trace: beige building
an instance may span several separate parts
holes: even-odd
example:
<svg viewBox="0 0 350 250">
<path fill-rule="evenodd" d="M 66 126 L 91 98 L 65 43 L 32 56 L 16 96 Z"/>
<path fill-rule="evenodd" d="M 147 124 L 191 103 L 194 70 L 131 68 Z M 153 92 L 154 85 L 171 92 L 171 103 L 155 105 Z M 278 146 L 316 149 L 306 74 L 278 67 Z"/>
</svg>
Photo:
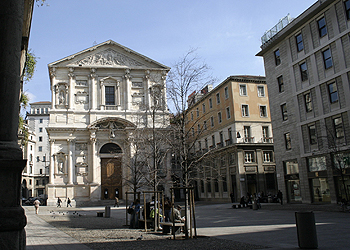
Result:
<svg viewBox="0 0 350 250">
<path fill-rule="evenodd" d="M 127 139 L 133 136 L 134 129 L 152 127 L 152 117 L 149 112 L 156 104 L 158 108 L 155 112 L 155 128 L 166 128 L 169 124 L 169 114 L 167 109 L 165 81 L 169 68 L 128 48 L 110 40 L 49 64 L 50 82 L 52 94 L 52 104 L 50 112 L 50 121 L 47 129 L 50 143 L 50 176 L 47 188 L 49 205 L 55 204 L 57 197 L 71 199 L 73 204 L 79 205 L 104 200 L 114 200 L 115 195 L 121 199 L 125 198 L 125 192 L 131 190 L 126 184 L 130 174 L 130 161 L 135 155 L 134 149 Z M 170 160 L 165 159 L 163 166 L 163 187 L 167 182 L 167 165 Z"/>
<path fill-rule="evenodd" d="M 189 98 L 188 121 L 186 128 L 190 136 L 189 140 L 195 157 L 201 157 L 206 154 L 199 164 L 196 174 L 198 198 L 205 200 L 225 200 L 230 199 L 230 193 L 234 194 L 235 201 L 239 201 L 241 197 L 248 193 L 252 194 L 264 193 L 273 195 L 277 193 L 277 188 L 271 123 L 268 92 L 265 81 L 265 77 L 255 76 L 230 76 L 215 88 L 208 86 L 198 93 L 193 93 Z"/>
<path fill-rule="evenodd" d="M 279 176 L 278 184 L 288 202 L 319 203 L 335 203 L 343 199 L 349 199 L 350 187 L 350 117 L 349 113 L 350 109 L 350 41 L 349 37 L 350 27 L 350 0 L 326 0 L 317 2 L 295 19 L 284 19 L 263 36 L 261 50 L 258 55 L 264 58 L 267 85 L 269 90 L 272 123 L 274 134 L 277 172 Z M 282 31 L 276 27 L 283 27 Z"/>
</svg>

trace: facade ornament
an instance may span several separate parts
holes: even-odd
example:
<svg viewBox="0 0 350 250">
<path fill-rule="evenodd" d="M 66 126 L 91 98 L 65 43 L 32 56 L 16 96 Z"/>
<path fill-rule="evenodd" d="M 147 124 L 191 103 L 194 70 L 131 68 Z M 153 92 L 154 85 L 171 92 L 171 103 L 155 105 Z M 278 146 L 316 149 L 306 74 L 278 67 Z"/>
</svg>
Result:
<svg viewBox="0 0 350 250">
<path fill-rule="evenodd" d="M 50 76 L 52 77 L 56 77 L 56 67 L 54 67 L 50 69 Z"/>
<path fill-rule="evenodd" d="M 150 70 L 145 70 L 145 77 L 146 79 L 150 79 Z"/>
<path fill-rule="evenodd" d="M 84 59 L 79 60 L 74 62 L 73 65 L 86 66 L 94 65 L 95 66 L 123 66 L 134 67 L 138 67 L 147 66 L 131 58 L 112 49 L 108 49 L 103 51 L 102 51 L 84 58 Z"/>
<path fill-rule="evenodd" d="M 92 78 L 97 78 L 96 69 L 95 68 L 91 68 L 90 72 L 92 73 L 88 76 Z"/>
<path fill-rule="evenodd" d="M 73 77 L 75 76 L 73 72 L 74 72 L 74 68 L 70 67 L 69 70 L 68 76 L 71 78 L 75 78 Z"/>
<path fill-rule="evenodd" d="M 125 78 L 127 79 L 131 79 L 132 77 L 130 74 L 130 69 L 128 68 L 126 69 L 125 70 Z"/>
</svg>

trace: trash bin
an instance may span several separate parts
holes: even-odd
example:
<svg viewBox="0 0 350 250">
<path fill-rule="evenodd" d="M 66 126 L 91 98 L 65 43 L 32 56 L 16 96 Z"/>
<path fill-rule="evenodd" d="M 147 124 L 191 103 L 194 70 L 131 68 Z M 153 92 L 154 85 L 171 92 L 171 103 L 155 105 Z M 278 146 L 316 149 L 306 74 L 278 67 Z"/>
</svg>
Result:
<svg viewBox="0 0 350 250">
<path fill-rule="evenodd" d="M 253 205 L 251 206 L 253 206 L 253 210 L 258 210 L 257 202 L 255 201 L 253 201 Z"/>
<path fill-rule="evenodd" d="M 110 206 L 106 206 L 105 209 L 105 218 L 110 218 Z"/>
<path fill-rule="evenodd" d="M 298 241 L 299 248 L 314 248 L 312 249 L 318 248 L 317 236 L 316 229 L 314 213 L 312 211 L 310 212 L 295 212 L 296 222 Z"/>
</svg>

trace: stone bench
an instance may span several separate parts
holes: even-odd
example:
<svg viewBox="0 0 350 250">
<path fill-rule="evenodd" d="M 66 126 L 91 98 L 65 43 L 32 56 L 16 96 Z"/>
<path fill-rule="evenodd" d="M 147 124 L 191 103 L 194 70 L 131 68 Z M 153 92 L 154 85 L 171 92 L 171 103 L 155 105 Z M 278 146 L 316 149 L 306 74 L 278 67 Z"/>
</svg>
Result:
<svg viewBox="0 0 350 250">
<path fill-rule="evenodd" d="M 163 234 L 170 234 L 171 230 L 170 229 L 174 230 L 176 235 L 180 233 L 180 228 L 184 226 L 184 223 L 180 222 L 172 223 L 174 222 L 160 222 L 160 226 L 161 225 L 163 229 L 162 230 Z"/>
<path fill-rule="evenodd" d="M 97 217 L 103 217 L 104 213 L 105 212 L 97 212 Z"/>
</svg>

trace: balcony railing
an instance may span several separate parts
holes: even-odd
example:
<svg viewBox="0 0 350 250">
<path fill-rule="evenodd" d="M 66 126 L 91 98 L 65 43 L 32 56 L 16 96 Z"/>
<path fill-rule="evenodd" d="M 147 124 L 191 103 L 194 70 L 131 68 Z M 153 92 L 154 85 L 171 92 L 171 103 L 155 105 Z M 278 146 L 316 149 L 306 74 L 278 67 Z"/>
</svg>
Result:
<svg viewBox="0 0 350 250">
<path fill-rule="evenodd" d="M 244 137 L 244 142 L 247 143 L 254 143 L 254 137 Z"/>
<path fill-rule="evenodd" d="M 263 137 L 262 141 L 265 143 L 273 143 L 273 137 Z"/>
</svg>

